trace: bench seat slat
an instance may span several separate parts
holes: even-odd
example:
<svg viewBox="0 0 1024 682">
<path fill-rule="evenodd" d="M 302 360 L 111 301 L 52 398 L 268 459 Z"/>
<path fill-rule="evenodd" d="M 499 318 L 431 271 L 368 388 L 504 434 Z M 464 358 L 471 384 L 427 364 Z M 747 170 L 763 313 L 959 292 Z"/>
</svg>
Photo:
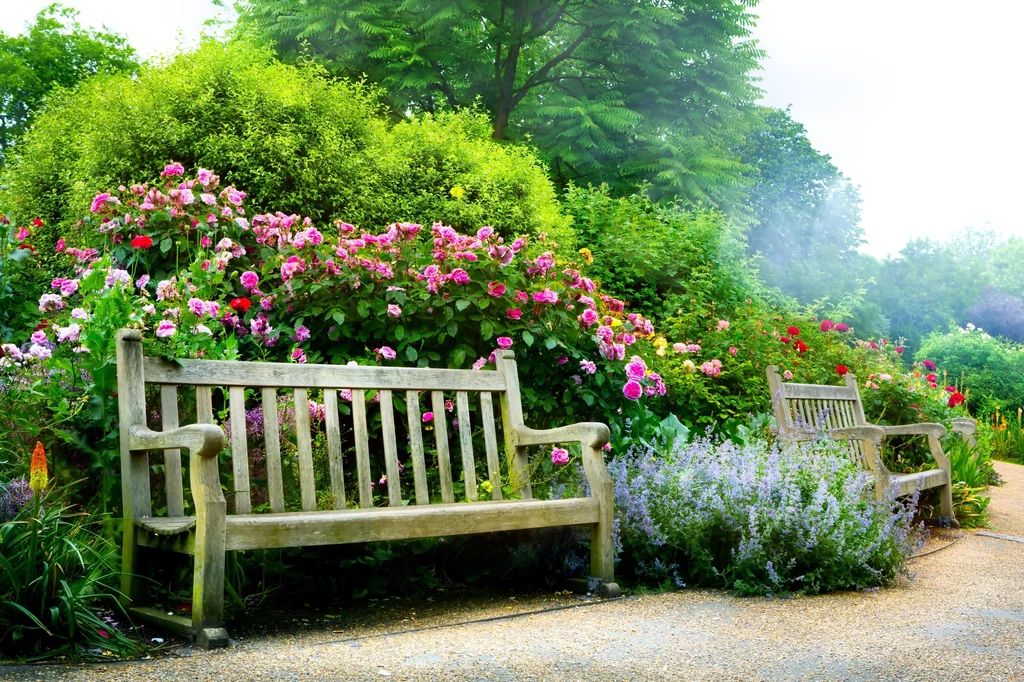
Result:
<svg viewBox="0 0 1024 682">
<path fill-rule="evenodd" d="M 262 408 L 265 452 L 269 498 L 272 512 L 285 512 L 284 502 L 278 409 L 277 392 L 275 388 L 262 388 Z"/>
<path fill-rule="evenodd" d="M 251 504 L 249 474 L 249 461 L 247 449 L 246 419 L 245 410 L 245 388 L 241 386 L 231 386 L 229 390 L 229 410 L 231 425 L 231 456 L 233 473 L 235 508 L 236 513 L 243 514 L 251 514 Z"/>
<path fill-rule="evenodd" d="M 303 511 L 312 511 L 316 509 L 316 498 L 310 427 L 310 407 L 306 389 L 297 387 L 294 391 L 294 413 L 299 472 L 301 504 Z"/>
<path fill-rule="evenodd" d="M 948 478 L 945 470 L 938 469 L 915 473 L 892 475 L 889 479 L 890 483 L 895 480 L 898 487 L 898 496 L 911 495 L 919 489 L 924 490 L 943 486 L 947 484 Z"/>
<path fill-rule="evenodd" d="M 783 383 L 782 388 L 782 396 L 786 399 L 800 399 L 804 400 L 821 399 L 830 400 L 855 401 L 855 397 L 851 395 L 850 390 L 845 387 L 826 385 L 799 384 Z"/>
<path fill-rule="evenodd" d="M 422 419 L 420 410 L 419 395 L 418 391 L 407 391 L 406 398 L 408 429 L 414 474 L 416 505 L 425 505 L 430 503 L 423 447 L 422 426 Z"/>
<path fill-rule="evenodd" d="M 359 500 L 359 507 L 364 508 L 373 508 L 372 479 L 371 474 L 367 424 L 365 394 L 364 389 L 352 389 L 352 407 L 353 425 L 355 442 Z"/>
<path fill-rule="evenodd" d="M 472 427 L 469 406 L 468 393 L 464 391 L 458 391 L 456 397 L 460 443 L 466 498 L 471 501 L 476 501 L 478 497 L 475 462 L 472 439 Z"/>
<path fill-rule="evenodd" d="M 181 518 L 184 514 L 183 482 L 180 449 L 163 450 L 165 469 L 165 488 L 168 516 Z M 161 426 L 165 432 L 178 428 L 179 424 L 177 397 L 177 387 L 173 385 L 162 385 L 160 389 L 161 411 Z"/>
<path fill-rule="evenodd" d="M 455 503 L 453 489 L 449 447 L 445 411 L 444 396 L 441 391 L 433 391 L 431 395 L 433 416 L 433 422 L 438 460 L 438 466 L 442 499 L 444 503 Z"/>
<path fill-rule="evenodd" d="M 331 484 L 334 509 L 344 509 L 346 505 L 344 471 L 337 393 L 336 389 L 324 389 L 324 396 L 325 418 Z"/>
<path fill-rule="evenodd" d="M 227 550 L 288 547 L 421 538 L 569 525 L 593 524 L 599 520 L 599 502 L 593 498 L 556 500 L 511 500 L 380 508 L 368 510 L 338 510 L 233 516 L 227 517 L 225 535 Z"/>
<path fill-rule="evenodd" d="M 387 489 L 390 507 L 402 506 L 395 425 L 394 420 L 393 399 L 391 390 L 381 390 L 380 395 L 381 421 L 382 425 L 385 466 L 387 481 Z"/>
<path fill-rule="evenodd" d="M 492 395 L 488 392 L 481 392 L 480 396 L 481 404 L 481 418 L 483 427 L 489 479 L 492 487 L 491 495 L 493 500 L 499 500 L 503 497 L 501 487 L 500 462 L 498 454 Z"/>
<path fill-rule="evenodd" d="M 145 357 L 143 360 L 145 383 L 190 385 L 267 387 L 346 388 L 370 390 L 438 390 L 505 391 L 505 379 L 501 372 L 418 368 L 400 368 L 353 366 L 205 360 L 184 360 L 174 363 L 156 357 Z"/>
</svg>

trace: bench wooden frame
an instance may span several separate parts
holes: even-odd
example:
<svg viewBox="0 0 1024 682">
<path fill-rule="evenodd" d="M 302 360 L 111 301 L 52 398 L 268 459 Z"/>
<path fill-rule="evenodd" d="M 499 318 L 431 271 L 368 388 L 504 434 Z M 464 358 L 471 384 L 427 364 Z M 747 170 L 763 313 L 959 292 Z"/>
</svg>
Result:
<svg viewBox="0 0 1024 682">
<path fill-rule="evenodd" d="M 123 329 L 116 335 L 124 525 L 122 599 L 132 616 L 190 638 L 203 647 L 224 646 L 229 641 L 223 621 L 225 551 L 405 539 L 583 524 L 591 527 L 591 582 L 598 580 L 604 597 L 619 595 L 614 579 L 613 492 L 601 449 L 609 440 L 609 428 L 603 423 L 581 423 L 545 431 L 524 426 L 517 369 L 512 351 L 496 351 L 497 371 L 448 370 L 192 360 L 173 363 L 143 355 L 140 331 Z M 292 388 L 296 406 L 307 402 L 308 389 L 323 389 L 328 452 L 334 510 L 317 511 L 308 411 L 295 409 L 295 427 L 302 512 L 285 512 L 282 487 L 277 388 Z M 192 619 L 144 606 L 145 580 L 138 575 L 144 548 L 156 548 L 193 555 L 194 567 Z M 590 497 L 553 500 L 533 500 L 528 474 L 527 446 L 579 442 Z M 272 513 L 252 513 L 244 404 L 246 387 L 261 389 L 264 419 L 268 498 Z M 378 390 L 389 507 L 373 507 L 365 390 Z M 338 391 L 350 389 L 358 484 L 358 508 L 346 508 L 338 406 Z M 211 386 L 226 387 L 229 398 L 235 514 L 228 514 L 217 458 L 227 443 L 223 430 L 215 424 Z M 409 447 L 414 470 L 415 500 L 402 498 L 393 408 L 393 391 L 406 391 Z M 418 392 L 431 392 L 442 503 L 430 504 Z M 455 392 L 467 503 L 455 502 L 443 391 Z M 480 413 L 493 500 L 478 501 L 469 401 L 470 392 L 480 393 Z M 168 516 L 152 517 L 149 452 L 163 451 Z M 503 500 L 492 394 L 499 394 L 504 443 L 517 499 Z M 197 424 L 179 426 L 177 390 L 182 385 L 196 390 Z M 145 384 L 160 385 L 162 432 L 151 430 L 146 423 Z M 189 479 L 196 516 L 185 517 L 180 449 L 189 450 Z"/>
<path fill-rule="evenodd" d="M 845 375 L 845 386 L 800 384 L 782 381 L 777 366 L 769 366 L 767 376 L 779 437 L 787 441 L 807 441 L 816 439 L 824 432 L 834 439 L 850 441 L 851 454 L 868 470 L 874 474 L 876 482 L 876 496 L 881 499 L 891 484 L 895 486 L 900 496 L 909 495 L 921 489 L 939 488 L 940 525 L 960 527 L 953 514 L 952 483 L 949 459 L 942 450 L 940 439 L 948 433 L 942 424 L 931 423 L 891 426 L 872 425 L 866 421 L 856 378 L 851 374 Z M 927 437 L 931 454 L 937 465 L 937 469 L 907 474 L 895 474 L 888 470 L 880 456 L 885 438 L 899 435 L 923 435 Z M 960 431 L 965 439 L 969 436 L 965 429 L 975 430 L 973 420 L 955 420 L 954 430 Z"/>
</svg>

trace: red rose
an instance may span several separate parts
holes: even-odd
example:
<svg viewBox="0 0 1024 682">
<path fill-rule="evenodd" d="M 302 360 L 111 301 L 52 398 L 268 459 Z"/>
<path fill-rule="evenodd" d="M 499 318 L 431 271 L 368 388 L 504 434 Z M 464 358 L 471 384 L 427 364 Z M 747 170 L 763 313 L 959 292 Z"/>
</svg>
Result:
<svg viewBox="0 0 1024 682">
<path fill-rule="evenodd" d="M 835 330 L 839 332 L 845 332 L 849 330 L 849 326 L 844 323 L 840 323 L 835 326 Z"/>
<path fill-rule="evenodd" d="M 926 380 L 930 383 L 936 383 L 937 381 L 937 375 L 933 373 L 926 375 Z"/>
<path fill-rule="evenodd" d="M 138 235 L 132 239 L 131 244 L 132 248 L 145 250 L 153 246 L 153 240 L 149 236 L 143 235 Z"/>
<path fill-rule="evenodd" d="M 790 342 L 790 338 L 784 336 L 779 338 L 780 342 L 787 344 Z"/>
<path fill-rule="evenodd" d="M 836 325 L 829 319 L 825 319 L 820 323 L 820 328 L 822 332 L 828 332 L 832 330 Z"/>
<path fill-rule="evenodd" d="M 904 348 L 902 347 L 897 347 L 896 346 L 895 351 L 898 354 L 902 354 L 904 350 Z"/>
<path fill-rule="evenodd" d="M 958 391 L 955 391 L 950 397 L 948 402 L 948 406 L 952 408 L 964 402 L 965 396 Z"/>
<path fill-rule="evenodd" d="M 800 353 L 804 353 L 808 351 L 808 346 L 801 340 L 797 340 L 795 344 L 796 350 Z"/>
<path fill-rule="evenodd" d="M 870 349 L 877 349 L 880 347 L 873 341 L 872 341 L 868 343 Z"/>
<path fill-rule="evenodd" d="M 787 331 L 791 337 L 795 337 L 800 335 L 800 331 L 798 327 L 794 326 L 787 327 Z"/>
<path fill-rule="evenodd" d="M 31 222 L 31 224 L 35 227 L 41 227 L 45 224 L 42 220 L 38 218 L 34 218 Z"/>
<path fill-rule="evenodd" d="M 251 305 L 250 299 L 244 297 L 242 298 L 236 298 L 231 300 L 229 305 L 231 309 L 243 314 L 248 311 Z"/>
<path fill-rule="evenodd" d="M 849 371 L 848 367 L 844 365 L 837 365 L 835 368 L 836 373 L 841 376 L 845 376 Z"/>
</svg>

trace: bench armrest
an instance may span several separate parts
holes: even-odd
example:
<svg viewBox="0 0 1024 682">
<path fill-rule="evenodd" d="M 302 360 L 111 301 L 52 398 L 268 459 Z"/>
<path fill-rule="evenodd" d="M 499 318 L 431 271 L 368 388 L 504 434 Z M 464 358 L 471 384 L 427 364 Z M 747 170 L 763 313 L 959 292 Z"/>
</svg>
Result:
<svg viewBox="0 0 1024 682">
<path fill-rule="evenodd" d="M 543 430 L 538 430 L 523 426 L 513 427 L 519 446 L 529 446 L 571 442 L 578 442 L 591 448 L 598 449 L 610 441 L 610 431 L 608 426 L 602 423 L 592 422 L 582 422 L 572 425 Z"/>
<path fill-rule="evenodd" d="M 866 440 L 878 444 L 885 440 L 886 433 L 882 427 L 871 425 L 864 425 L 860 426 L 847 427 L 832 429 L 828 431 L 830 437 L 835 440 Z"/>
<path fill-rule="evenodd" d="M 974 419 L 968 418 L 953 418 L 951 431 L 961 434 L 961 438 L 965 441 L 970 441 L 977 429 L 977 423 Z"/>
<path fill-rule="evenodd" d="M 943 425 L 935 423 L 919 423 L 921 424 L 889 426 L 881 426 L 887 436 L 908 435 L 924 435 L 937 438 L 943 438 L 947 432 Z"/>
<path fill-rule="evenodd" d="M 128 430 L 130 451 L 159 450 L 184 448 L 193 454 L 204 457 L 215 457 L 225 448 L 226 439 L 220 427 L 209 424 L 194 424 L 180 427 L 163 432 L 157 432 L 140 425 L 131 426 Z"/>
</svg>

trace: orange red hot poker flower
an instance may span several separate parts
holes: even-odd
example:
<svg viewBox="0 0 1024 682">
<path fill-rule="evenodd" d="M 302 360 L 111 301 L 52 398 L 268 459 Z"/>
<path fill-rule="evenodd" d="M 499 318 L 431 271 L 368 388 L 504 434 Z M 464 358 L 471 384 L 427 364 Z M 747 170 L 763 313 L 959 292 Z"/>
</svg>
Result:
<svg viewBox="0 0 1024 682">
<path fill-rule="evenodd" d="M 35 494 L 41 495 L 43 490 L 47 487 L 49 482 L 48 477 L 47 461 L 44 447 L 41 442 L 37 442 L 32 457 L 30 467 L 30 479 L 29 483 L 30 487 Z"/>
</svg>

